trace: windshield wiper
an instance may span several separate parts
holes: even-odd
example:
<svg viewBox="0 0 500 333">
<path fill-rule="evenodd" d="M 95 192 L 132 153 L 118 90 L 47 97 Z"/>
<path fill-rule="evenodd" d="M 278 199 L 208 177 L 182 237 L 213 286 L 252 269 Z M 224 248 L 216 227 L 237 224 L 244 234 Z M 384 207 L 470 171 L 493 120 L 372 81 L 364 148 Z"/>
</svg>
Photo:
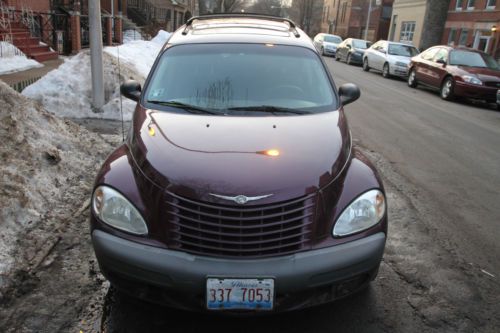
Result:
<svg viewBox="0 0 500 333">
<path fill-rule="evenodd" d="M 174 107 L 182 109 L 192 113 L 200 113 L 217 115 L 222 113 L 214 111 L 209 110 L 196 106 L 184 103 L 177 101 L 170 101 L 152 100 L 148 100 L 145 102 L 149 103 L 161 105 Z"/>
<path fill-rule="evenodd" d="M 293 109 L 287 108 L 268 105 L 262 105 L 258 106 L 254 106 L 236 107 L 232 107 L 227 109 L 231 111 L 233 110 L 236 111 L 255 111 L 268 112 L 274 114 L 282 113 L 297 114 L 307 114 L 310 112 Z"/>
</svg>

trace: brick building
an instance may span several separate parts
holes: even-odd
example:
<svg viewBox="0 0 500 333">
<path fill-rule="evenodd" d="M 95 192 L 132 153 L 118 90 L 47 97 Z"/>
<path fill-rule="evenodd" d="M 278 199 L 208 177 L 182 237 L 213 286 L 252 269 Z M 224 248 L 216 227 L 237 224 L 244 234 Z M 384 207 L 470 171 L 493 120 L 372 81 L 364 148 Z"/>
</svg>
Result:
<svg viewBox="0 0 500 333">
<path fill-rule="evenodd" d="M 323 13 L 321 20 L 321 31 L 339 35 L 344 38 L 352 37 L 353 38 L 365 38 L 365 34 L 368 15 L 370 16 L 369 25 L 367 33 L 367 39 L 373 41 L 387 38 L 391 16 L 393 0 L 372 0 L 372 6 L 369 14 L 369 1 L 363 0 L 324 0 Z"/>
<path fill-rule="evenodd" d="M 158 24 L 165 30 L 170 31 L 174 31 L 181 26 L 191 17 L 197 12 L 197 0 L 128 0 L 127 16 L 140 26 L 146 26 L 150 24 Z"/>
<path fill-rule="evenodd" d="M 42 53 L 42 45 L 38 42 L 42 41 L 61 54 L 73 54 L 79 52 L 82 48 L 89 47 L 89 33 L 88 0 L 0 0 L 1 15 L 0 34 L 0 39 L 12 42 L 30 57 L 43 61 L 54 57 L 47 46 Z M 118 44 L 122 42 L 122 15 L 127 7 L 127 0 L 101 0 L 101 10 L 103 37 L 103 43 L 107 45 Z"/>
<path fill-rule="evenodd" d="M 446 20 L 447 13 L 450 0 L 395 0 L 393 6 L 393 10 L 391 22 L 391 27 L 388 39 L 392 41 L 405 42 L 413 45 L 422 50 L 434 45 L 439 44 L 444 30 L 444 24 Z"/>
<path fill-rule="evenodd" d="M 500 0 L 451 0 L 448 10 L 448 14 L 445 26 L 445 30 L 441 42 L 443 44 L 463 45 L 484 51 L 492 55 L 497 59 L 500 58 L 499 44 L 500 12 Z"/>
</svg>

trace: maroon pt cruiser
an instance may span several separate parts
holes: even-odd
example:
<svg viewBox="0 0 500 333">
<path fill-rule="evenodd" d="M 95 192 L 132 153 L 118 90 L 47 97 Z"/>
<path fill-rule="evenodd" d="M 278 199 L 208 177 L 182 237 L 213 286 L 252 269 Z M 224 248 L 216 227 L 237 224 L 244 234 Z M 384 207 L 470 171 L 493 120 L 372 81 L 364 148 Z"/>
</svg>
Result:
<svg viewBox="0 0 500 333">
<path fill-rule="evenodd" d="M 97 176 L 92 196 L 91 222 L 91 238 L 102 273 L 121 291 L 151 301 L 182 309 L 213 312 L 276 312 L 302 308 L 334 300 L 358 291 L 375 278 L 383 255 L 387 232 L 387 218 L 385 192 L 377 172 L 367 158 L 354 148 L 343 107 L 360 96 L 359 88 L 352 84 L 343 84 L 337 91 L 333 80 L 311 40 L 289 20 L 274 17 L 230 14 L 193 18 L 171 36 L 160 53 L 142 89 L 138 82 L 128 81 L 121 86 L 122 94 L 138 102 L 127 141 L 110 155 Z"/>
</svg>

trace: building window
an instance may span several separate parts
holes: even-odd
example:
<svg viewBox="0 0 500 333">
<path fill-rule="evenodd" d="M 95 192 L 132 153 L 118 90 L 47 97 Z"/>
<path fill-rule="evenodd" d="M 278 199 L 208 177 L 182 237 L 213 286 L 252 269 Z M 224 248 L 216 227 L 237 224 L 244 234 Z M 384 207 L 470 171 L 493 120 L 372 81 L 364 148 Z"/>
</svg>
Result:
<svg viewBox="0 0 500 333">
<path fill-rule="evenodd" d="M 459 45 L 464 46 L 466 46 L 467 41 L 468 37 L 468 29 L 462 29 L 460 34 Z"/>
<path fill-rule="evenodd" d="M 457 29 L 455 28 L 451 28 L 449 34 L 448 41 L 448 45 L 454 45 L 456 40 L 457 33 Z"/>
<path fill-rule="evenodd" d="M 456 4 L 455 8 L 457 11 L 461 11 L 463 6 L 463 0 L 456 0 Z"/>
<path fill-rule="evenodd" d="M 467 10 L 471 10 L 474 9 L 475 4 L 475 0 L 468 0 L 467 5 Z"/>
<path fill-rule="evenodd" d="M 412 42 L 414 34 L 416 23 L 415 21 L 408 21 L 406 22 L 402 22 L 400 37 L 400 41 L 403 42 Z"/>
<path fill-rule="evenodd" d="M 486 8 L 489 9 L 495 9 L 496 7 L 496 0 L 488 0 L 487 3 Z"/>
</svg>

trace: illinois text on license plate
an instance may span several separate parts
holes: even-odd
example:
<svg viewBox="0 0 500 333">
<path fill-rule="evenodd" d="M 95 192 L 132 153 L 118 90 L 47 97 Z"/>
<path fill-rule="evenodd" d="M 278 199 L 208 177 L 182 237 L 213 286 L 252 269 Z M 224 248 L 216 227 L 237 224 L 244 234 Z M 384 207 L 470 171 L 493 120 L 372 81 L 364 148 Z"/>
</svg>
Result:
<svg viewBox="0 0 500 333">
<path fill-rule="evenodd" d="M 238 309 L 261 310 L 272 310 L 274 303 L 274 279 L 244 279 L 222 278 L 208 278 L 206 288 L 207 308 L 210 310 L 234 310 Z"/>
</svg>

